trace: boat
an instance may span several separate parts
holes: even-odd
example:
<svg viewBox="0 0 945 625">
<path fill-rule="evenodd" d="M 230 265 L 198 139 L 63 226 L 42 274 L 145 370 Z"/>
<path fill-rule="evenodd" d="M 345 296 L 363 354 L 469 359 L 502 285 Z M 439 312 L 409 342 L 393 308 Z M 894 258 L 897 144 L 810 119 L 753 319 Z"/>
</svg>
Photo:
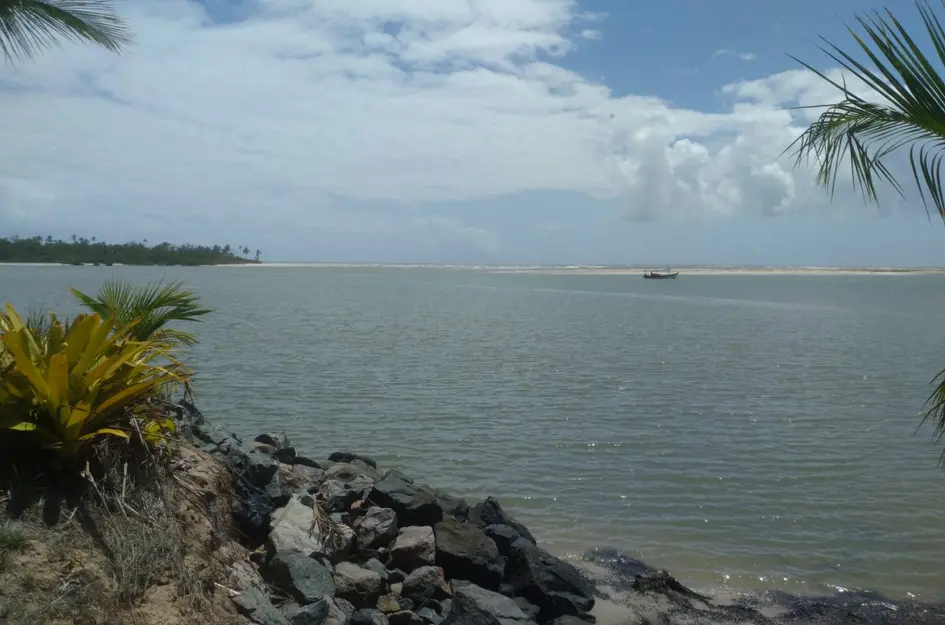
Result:
<svg viewBox="0 0 945 625">
<path fill-rule="evenodd" d="M 643 277 L 646 279 L 675 279 L 679 274 L 679 272 L 671 272 L 668 267 L 664 270 L 654 270 L 644 271 Z"/>
</svg>

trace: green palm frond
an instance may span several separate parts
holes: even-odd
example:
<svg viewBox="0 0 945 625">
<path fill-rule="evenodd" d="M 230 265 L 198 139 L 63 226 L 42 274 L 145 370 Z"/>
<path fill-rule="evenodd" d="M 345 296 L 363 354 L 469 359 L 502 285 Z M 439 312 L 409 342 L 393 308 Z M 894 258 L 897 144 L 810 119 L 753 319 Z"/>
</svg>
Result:
<svg viewBox="0 0 945 625">
<path fill-rule="evenodd" d="M 114 10 L 114 3 L 110 0 L 0 0 L 0 50 L 8 61 L 34 58 L 41 50 L 58 45 L 61 40 L 79 41 L 95 44 L 114 52 L 119 52 L 133 41 L 131 34 Z"/>
<path fill-rule="evenodd" d="M 845 83 L 839 83 L 799 59 L 793 58 L 842 92 L 843 99 L 836 104 L 819 107 L 800 107 L 827 109 L 788 149 L 794 148 L 797 166 L 812 158 L 818 165 L 817 182 L 834 192 L 837 178 L 845 162 L 849 163 L 854 185 L 860 189 L 868 201 L 877 202 L 878 182 L 887 182 L 902 196 L 904 189 L 887 165 L 887 156 L 902 149 L 907 152 L 914 180 L 927 210 L 932 206 L 945 221 L 945 190 L 940 170 L 945 154 L 945 82 L 940 74 L 945 62 L 945 31 L 925 0 L 916 2 L 936 57 L 937 68 L 890 11 L 856 19 L 866 32 L 866 38 L 847 28 L 874 68 L 870 69 L 829 41 L 821 50 L 878 96 L 879 103 L 870 102 L 850 90 Z"/>
<path fill-rule="evenodd" d="M 121 325 L 139 319 L 132 332 L 136 340 L 143 340 L 154 337 L 173 343 L 189 345 L 195 344 L 197 340 L 194 334 L 167 327 L 171 323 L 182 321 L 200 321 L 201 317 L 213 311 L 200 306 L 198 297 L 191 290 L 184 288 L 180 282 L 165 284 L 161 282 L 136 287 L 119 280 L 106 282 L 94 298 L 73 288 L 72 293 L 84 306 L 104 317 L 113 317 Z"/>
</svg>

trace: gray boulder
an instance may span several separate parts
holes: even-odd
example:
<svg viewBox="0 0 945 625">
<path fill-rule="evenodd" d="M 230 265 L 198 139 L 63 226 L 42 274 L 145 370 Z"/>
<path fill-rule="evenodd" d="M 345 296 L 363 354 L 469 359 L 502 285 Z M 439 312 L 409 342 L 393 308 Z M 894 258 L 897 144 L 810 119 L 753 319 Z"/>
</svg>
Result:
<svg viewBox="0 0 945 625">
<path fill-rule="evenodd" d="M 291 610 L 286 613 L 288 619 L 291 625 L 326 625 L 329 618 L 331 599 L 328 597 L 324 597 L 306 606 L 294 606 Z"/>
<path fill-rule="evenodd" d="M 387 615 L 390 625 L 426 625 L 425 621 L 417 614 L 408 610 L 398 612 Z"/>
<path fill-rule="evenodd" d="M 330 570 L 324 565 L 300 552 L 294 551 L 275 554 L 266 566 L 263 572 L 264 577 L 275 587 L 289 595 L 303 606 L 313 603 L 326 596 L 333 596 L 335 589 Z"/>
<path fill-rule="evenodd" d="M 392 509 L 373 506 L 366 510 L 364 514 L 354 522 L 354 529 L 358 539 L 359 549 L 374 549 L 388 546 L 397 536 L 398 530 L 396 513 Z"/>
<path fill-rule="evenodd" d="M 467 580 L 487 589 L 497 590 L 503 573 L 503 563 L 496 545 L 480 528 L 451 519 L 447 519 L 434 526 L 437 564 L 442 567 L 448 578 Z"/>
<path fill-rule="evenodd" d="M 433 565 L 435 561 L 435 541 L 433 528 L 426 526 L 411 526 L 401 529 L 390 552 L 392 562 L 395 567 L 410 570 L 426 565 Z"/>
<path fill-rule="evenodd" d="M 251 587 L 232 598 L 238 612 L 257 625 L 289 625 L 289 623 L 278 610 L 272 604 L 267 596 L 255 587 Z"/>
<path fill-rule="evenodd" d="M 473 584 L 466 584 L 456 590 L 449 612 L 446 616 L 443 625 L 533 625 L 534 621 L 530 620 L 521 610 L 512 599 L 497 593 L 484 589 Z"/>
<path fill-rule="evenodd" d="M 375 606 L 384 589 L 384 583 L 379 574 L 375 572 L 347 562 L 341 562 L 335 568 L 334 576 L 335 590 L 337 596 L 351 602 L 354 606 L 363 608 Z"/>
<path fill-rule="evenodd" d="M 483 501 L 475 505 L 470 512 L 470 521 L 484 528 L 491 525 L 505 525 L 511 527 L 521 536 L 531 543 L 536 545 L 536 541 L 527 528 L 505 512 L 498 501 L 492 497 L 488 497 Z"/>
<path fill-rule="evenodd" d="M 344 463 L 350 463 L 355 460 L 357 460 L 375 469 L 377 468 L 376 462 L 371 458 L 367 456 L 354 453 L 338 451 L 331 454 L 328 459 L 333 462 Z"/>
<path fill-rule="evenodd" d="M 428 487 L 415 485 L 412 480 L 395 471 L 391 471 L 375 484 L 370 496 L 371 502 L 378 506 L 393 509 L 397 515 L 398 523 L 403 526 L 433 526 L 443 518 L 443 510 L 435 493 Z"/>
<path fill-rule="evenodd" d="M 352 616 L 350 621 L 351 625 L 389 625 L 387 617 L 380 611 L 376 609 L 363 609 L 355 612 Z"/>
<path fill-rule="evenodd" d="M 565 615 L 582 616 L 588 614 L 594 606 L 595 589 L 593 584 L 574 566 L 551 555 L 523 538 L 512 545 L 511 555 L 506 563 L 505 576 L 501 589 L 504 594 L 523 598 L 540 609 L 538 620 L 546 622 Z"/>
<path fill-rule="evenodd" d="M 272 516 L 268 541 L 270 552 L 298 551 L 307 556 L 317 553 L 323 554 L 334 562 L 339 561 L 352 551 L 354 540 L 354 532 L 347 526 L 336 523 L 317 506 L 313 507 L 306 506 L 299 496 L 292 496 L 285 506 L 275 511 Z"/>
<path fill-rule="evenodd" d="M 435 566 L 423 566 L 410 573 L 403 583 L 401 594 L 405 597 L 413 599 L 422 604 L 432 599 L 437 600 L 445 599 L 452 594 L 444 579 L 442 572 Z"/>
</svg>

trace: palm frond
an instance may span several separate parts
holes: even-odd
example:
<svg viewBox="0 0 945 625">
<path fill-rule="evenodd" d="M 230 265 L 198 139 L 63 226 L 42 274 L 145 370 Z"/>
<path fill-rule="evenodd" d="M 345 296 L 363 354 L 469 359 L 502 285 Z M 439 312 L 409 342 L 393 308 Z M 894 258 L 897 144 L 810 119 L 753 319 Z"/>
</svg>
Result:
<svg viewBox="0 0 945 625">
<path fill-rule="evenodd" d="M 859 188 L 869 202 L 878 202 L 877 189 L 880 182 L 888 183 L 900 195 L 904 194 L 903 188 L 886 163 L 888 155 L 906 148 L 913 179 L 929 215 L 931 205 L 945 221 L 945 190 L 939 169 L 945 154 L 945 82 L 940 74 L 945 62 L 945 32 L 928 3 L 923 0 L 916 3 L 938 61 L 937 68 L 890 11 L 856 19 L 867 35 L 861 38 L 851 27 L 849 32 L 875 69 L 871 69 L 825 39 L 826 47 L 820 47 L 827 55 L 879 97 L 880 103 L 870 102 L 808 64 L 793 57 L 802 65 L 838 89 L 844 98 L 838 103 L 819 107 L 826 109 L 813 124 L 784 151 L 794 150 L 796 167 L 812 159 L 818 164 L 816 182 L 834 192 L 838 176 L 844 164 L 849 163 L 854 186 Z"/>
<path fill-rule="evenodd" d="M 200 306 L 198 297 L 190 290 L 183 287 L 181 282 L 165 284 L 159 282 L 137 287 L 118 280 L 106 282 L 94 298 L 73 288 L 72 293 L 86 307 L 104 317 L 112 317 L 121 325 L 139 320 L 131 332 L 137 340 L 156 337 L 169 343 L 194 344 L 198 341 L 193 334 L 166 326 L 172 323 L 182 321 L 196 321 L 213 311 Z"/>
<path fill-rule="evenodd" d="M 0 50 L 8 61 L 33 58 L 42 50 L 58 45 L 63 40 L 92 43 L 118 53 L 133 42 L 132 35 L 114 9 L 114 3 L 110 0 L 0 0 Z"/>
</svg>

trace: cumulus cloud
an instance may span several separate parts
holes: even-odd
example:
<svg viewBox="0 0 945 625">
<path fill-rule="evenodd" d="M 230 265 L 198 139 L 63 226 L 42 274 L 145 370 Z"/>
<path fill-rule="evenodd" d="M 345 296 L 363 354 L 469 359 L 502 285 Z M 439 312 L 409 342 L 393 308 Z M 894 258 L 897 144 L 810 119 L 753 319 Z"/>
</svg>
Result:
<svg viewBox="0 0 945 625">
<path fill-rule="evenodd" d="M 662 217 L 786 213 L 823 205 L 822 193 L 813 194 L 809 171 L 795 172 L 780 152 L 799 132 L 803 117 L 783 109 L 784 103 L 835 100 L 837 95 L 809 72 L 790 72 L 722 87 L 728 110 L 712 113 L 679 108 L 655 97 L 616 96 L 605 86 L 563 67 L 577 39 L 595 39 L 598 33 L 585 27 L 603 16 L 582 14 L 575 0 L 247 0 L 240 2 L 136 1 L 123 4 L 139 43 L 121 57 L 78 46 L 47 54 L 33 64 L 0 68 L 0 114 L 8 125 L 0 158 L 0 232 L 73 231 L 117 237 L 213 238 L 219 232 L 279 246 L 304 239 L 373 241 L 385 231 L 404 246 L 470 248 L 496 255 L 510 244 L 499 223 L 470 225 L 463 216 L 498 199 L 545 191 L 571 194 L 575 221 L 594 206 L 642 220 Z M 541 218 L 542 205 L 524 202 L 517 209 Z"/>
</svg>

